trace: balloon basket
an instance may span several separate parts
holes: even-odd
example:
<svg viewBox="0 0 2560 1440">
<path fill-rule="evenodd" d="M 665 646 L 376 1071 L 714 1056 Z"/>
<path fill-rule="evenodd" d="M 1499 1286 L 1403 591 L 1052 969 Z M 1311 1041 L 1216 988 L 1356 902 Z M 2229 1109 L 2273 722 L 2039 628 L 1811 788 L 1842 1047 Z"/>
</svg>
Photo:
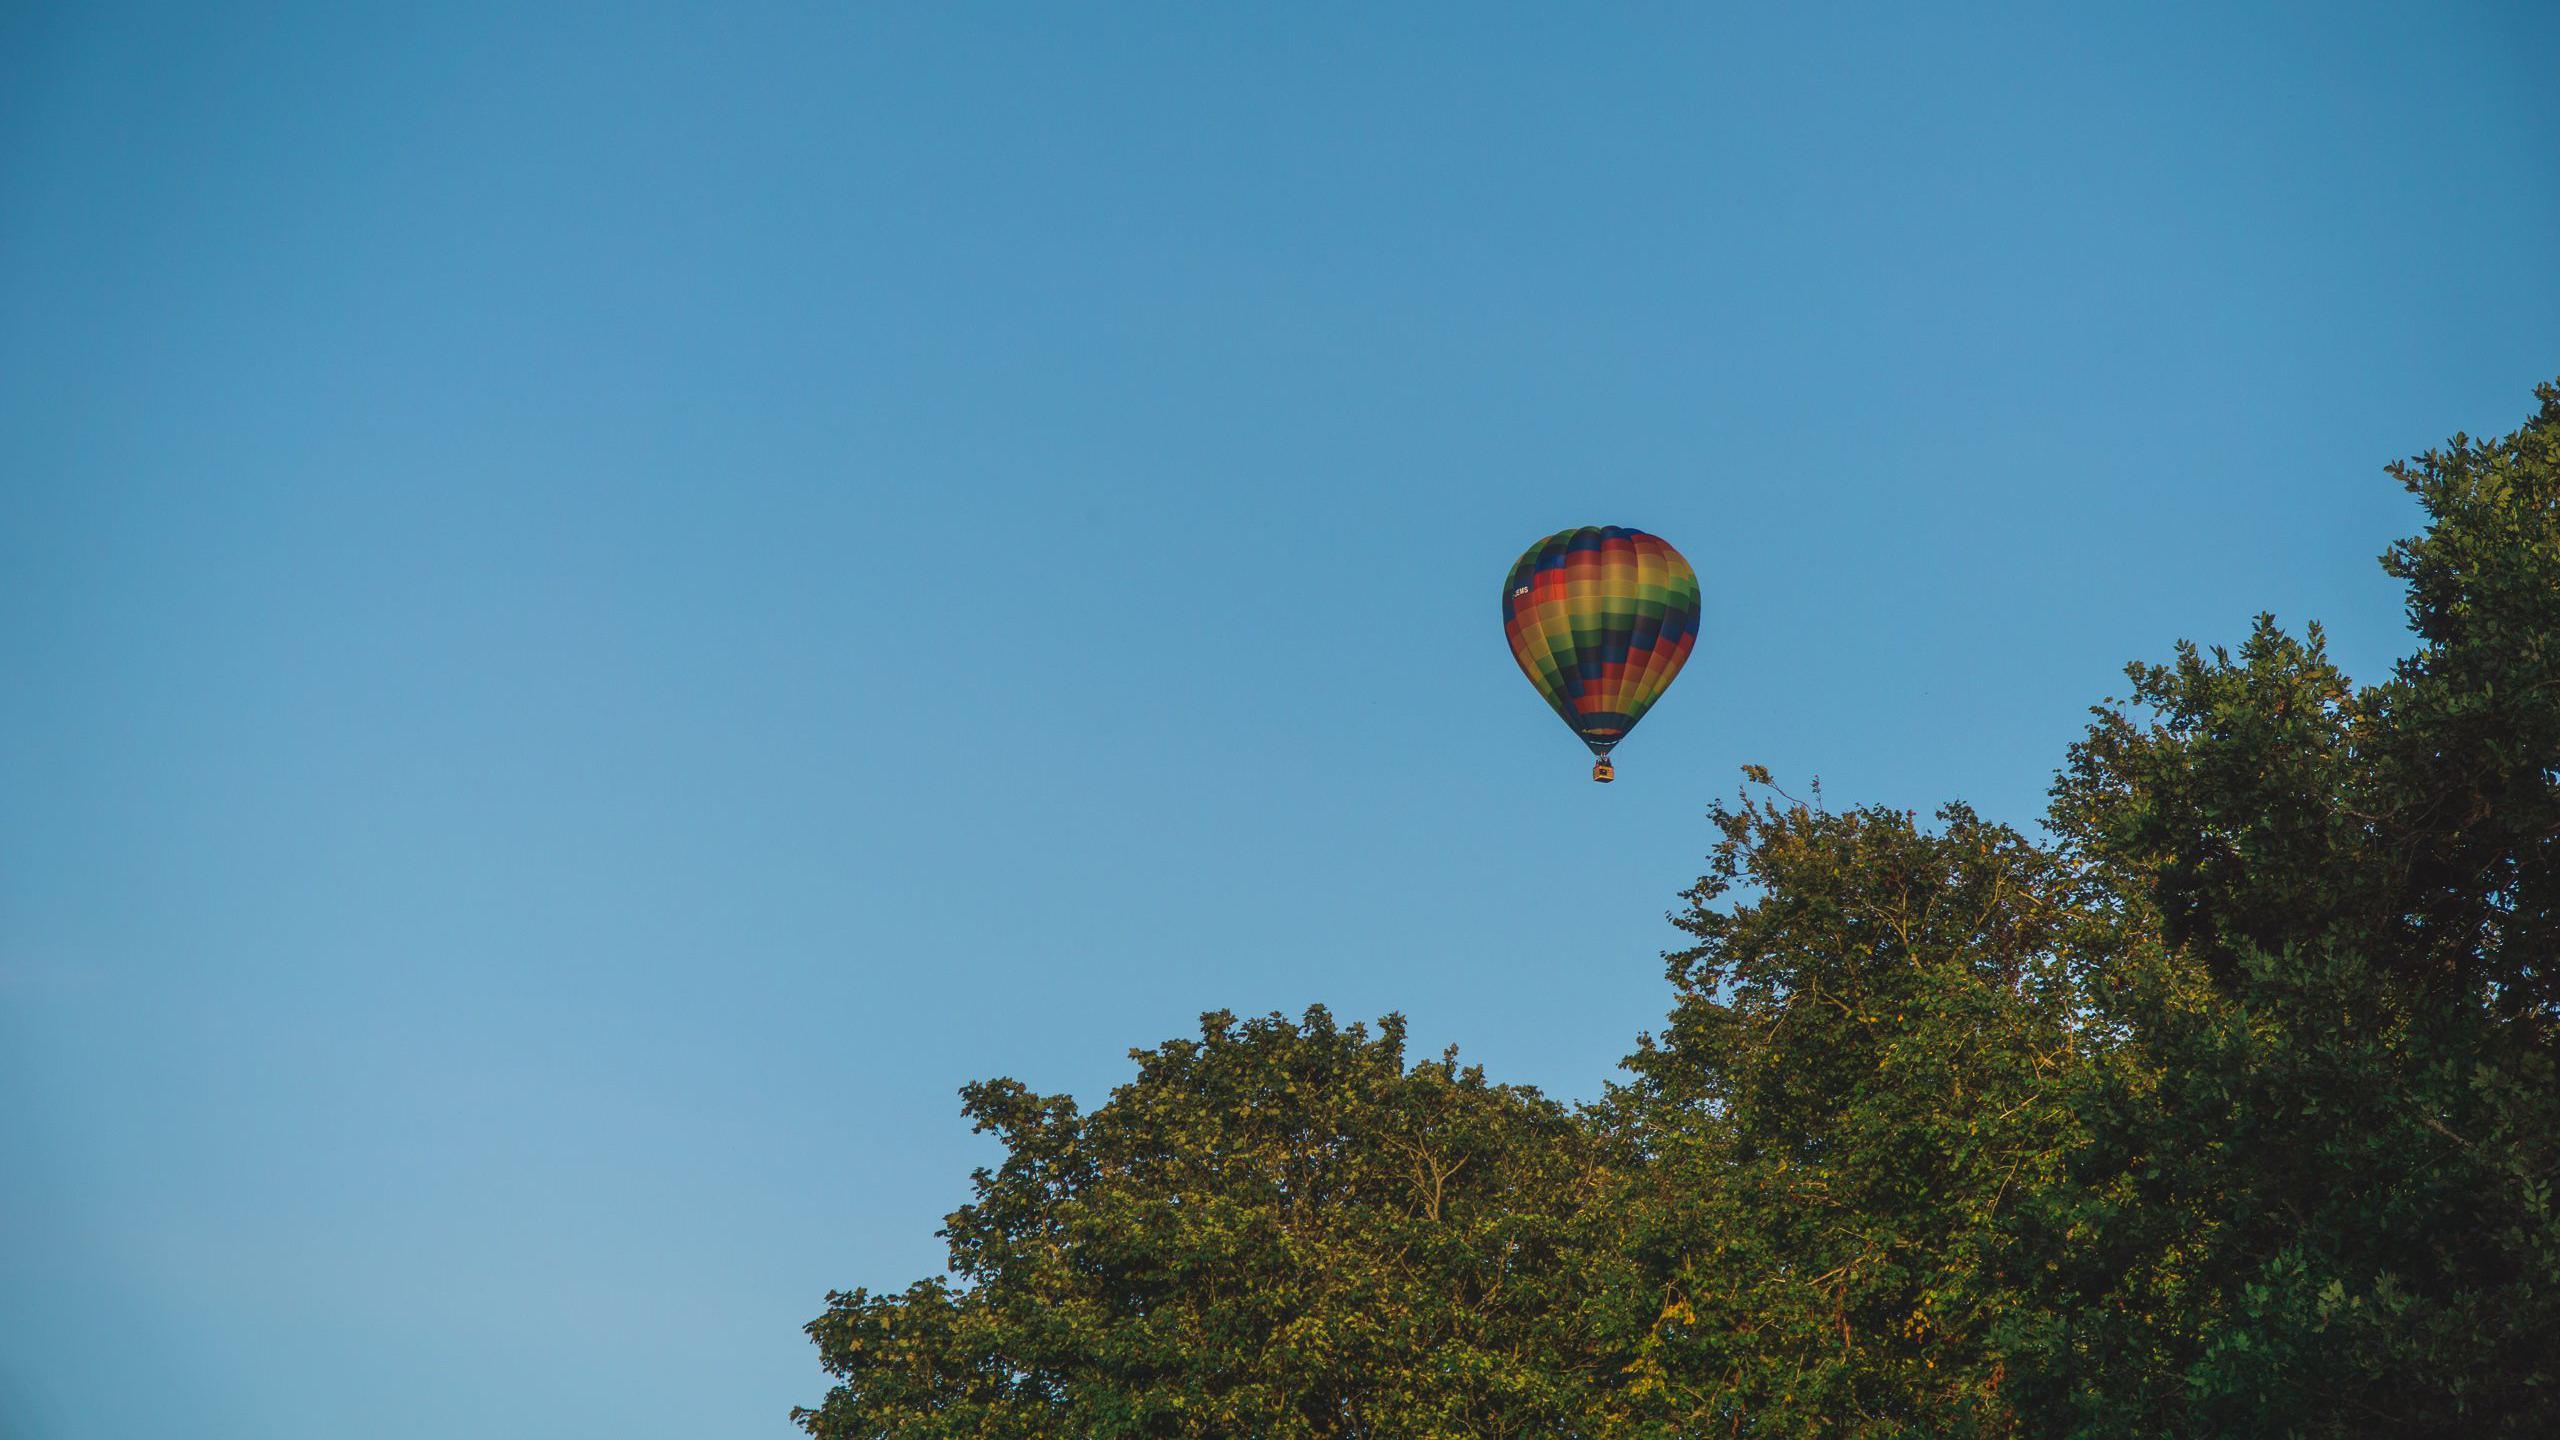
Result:
<svg viewBox="0 0 2560 1440">
<path fill-rule="evenodd" d="M 1603 757 L 1595 761 L 1592 772 L 1592 778 L 1595 782 L 1608 783 L 1614 780 L 1614 768 L 1609 758 Z"/>
</svg>

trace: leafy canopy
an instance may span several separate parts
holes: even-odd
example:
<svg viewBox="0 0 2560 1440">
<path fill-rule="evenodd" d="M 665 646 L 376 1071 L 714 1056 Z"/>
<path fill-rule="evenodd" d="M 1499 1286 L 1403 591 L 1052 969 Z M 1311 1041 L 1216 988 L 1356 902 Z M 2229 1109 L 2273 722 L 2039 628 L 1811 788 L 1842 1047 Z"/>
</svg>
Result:
<svg viewBox="0 0 2560 1440">
<path fill-rule="evenodd" d="M 1139 1074 L 1092 1113 L 1003 1079 L 967 1088 L 965 1112 L 1007 1152 L 947 1224 L 952 1273 L 891 1294 L 837 1293 L 809 1330 L 837 1384 L 801 1422 L 823 1440 L 947 1437 L 1443 1437 L 2546 1436 L 2560 1426 L 2560 497 L 2560 387 L 2544 386 L 2524 427 L 2391 466 L 2429 519 L 2383 563 L 2406 587 L 2416 652 L 2370 686 L 2338 672 L 2315 625 L 2294 635 L 2264 616 L 2236 652 L 2181 644 L 2164 664 L 2139 665 L 2063 762 L 2040 839 L 1949 804 L 1934 817 L 1793 801 L 1751 770 L 1757 793 L 1714 809 L 1710 867 L 1672 918 L 1689 943 L 1667 956 L 1673 1008 L 1603 1101 L 1574 1112 L 1444 1057 L 1408 1064 L 1402 1024 L 1205 1016 L 1199 1036 L 1134 1053 Z"/>
</svg>

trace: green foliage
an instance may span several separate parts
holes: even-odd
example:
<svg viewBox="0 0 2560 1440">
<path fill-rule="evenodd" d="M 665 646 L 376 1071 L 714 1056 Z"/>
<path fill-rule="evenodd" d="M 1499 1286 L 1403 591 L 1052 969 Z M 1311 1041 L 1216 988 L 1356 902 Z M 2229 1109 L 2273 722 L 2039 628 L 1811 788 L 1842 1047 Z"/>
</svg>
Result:
<svg viewBox="0 0 2560 1440">
<path fill-rule="evenodd" d="M 2063 1080 L 2075 1063 L 2070 958 L 2084 937 L 2110 926 L 2053 858 L 2013 831 L 1950 805 L 1933 832 L 1901 812 L 1748 802 L 1714 812 L 1724 838 L 1677 924 L 1698 943 L 1669 957 L 1677 1001 L 1666 1035 L 1632 1057 L 1636 1082 L 1613 1097 L 1612 1116 L 1647 1159 L 1629 1184 L 1630 1242 L 1659 1291 L 1658 1322 L 1643 1349 L 1649 1417 L 1663 1434 L 1730 1433 L 1777 1436 L 1969 1436 L 2019 1434 L 2011 1374 L 2048 1344 L 2020 1296 L 2035 1221 L 2024 1203 L 2058 1178 L 2078 1130 Z"/>
<path fill-rule="evenodd" d="M 2392 466 L 2430 520 L 2383 561 L 2406 586 L 2418 650 L 2381 683 L 2359 687 L 2330 663 L 2316 625 L 2292 635 L 2264 616 L 2236 652 L 2181 645 L 2166 664 L 2132 666 L 2129 699 L 2101 708 L 2059 775 L 2041 842 L 1952 804 L 1935 817 L 1799 803 L 1773 789 L 1718 808 L 1710 868 L 1672 918 L 1692 943 L 1668 956 L 1674 1008 L 1603 1102 L 1574 1113 L 1443 1059 L 1408 1066 L 1400 1027 L 1206 1016 L 1200 1037 L 1136 1053 L 1140 1074 L 1091 1114 L 1006 1080 L 969 1087 L 966 1111 L 1007 1150 L 946 1228 L 956 1281 L 836 1295 L 810 1330 L 837 1385 L 803 1425 L 828 1440 L 946 1437 L 2128 1437 L 2535 1436 L 2560 1434 L 2560 389 L 2546 385 L 2525 428 Z"/>
<path fill-rule="evenodd" d="M 2120 954 L 2091 993 L 2100 1017 L 2124 1037 L 2084 1078 L 2092 1137 L 2073 1178 L 2090 1227 L 2051 1306 L 2077 1320 L 2078 1418 L 2098 1434 L 2521 1435 L 2560 1431 L 2560 1245 L 2549 1190 L 2560 1156 L 2560 1092 L 2553 1088 L 2560 790 L 2560 390 L 2542 388 L 2540 414 L 2515 436 L 2453 444 L 2393 470 L 2428 509 L 2428 532 L 2391 550 L 2385 568 L 2406 581 L 2421 649 L 2389 681 L 2359 691 L 2326 660 L 2316 626 L 2296 640 L 2264 617 L 2237 656 L 2182 647 L 2174 664 L 2133 669 L 2135 714 L 2103 710 L 2056 789 L 2055 826 L 2120 902 L 2158 917 L 2161 941 Z"/>
<path fill-rule="evenodd" d="M 929 1281 L 900 1295 L 840 1294 L 810 1330 L 840 1385 L 804 1422 L 819 1437 L 1417 1437 L 1571 1436 L 1610 1374 L 1598 1365 L 1572 1312 L 1590 1238 L 1586 1208 L 1609 1183 L 1594 1143 L 1561 1109 L 1526 1089 L 1493 1085 L 1448 1057 L 1406 1068 L 1401 1020 L 1388 1018 L 1375 1036 L 1311 1009 L 1301 1022 L 1205 1016 L 1200 1038 L 1135 1053 L 1140 1073 L 1092 1114 L 1005 1080 L 968 1088 L 967 1112 L 1009 1152 L 945 1229 L 964 1290 Z"/>
</svg>

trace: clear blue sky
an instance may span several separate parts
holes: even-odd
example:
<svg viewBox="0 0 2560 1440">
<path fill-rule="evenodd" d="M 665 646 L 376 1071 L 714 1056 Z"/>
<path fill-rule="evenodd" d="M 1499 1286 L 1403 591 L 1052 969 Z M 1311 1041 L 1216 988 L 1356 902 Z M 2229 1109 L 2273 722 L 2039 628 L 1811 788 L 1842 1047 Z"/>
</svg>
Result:
<svg viewBox="0 0 2560 1440">
<path fill-rule="evenodd" d="M 1701 812 L 1753 760 L 1846 803 L 1970 801 L 2026 823 L 2087 706 L 2179 637 L 2233 640 L 2257 610 L 2324 619 L 2361 675 L 2400 652 L 2398 596 L 2371 558 L 2414 518 L 2379 466 L 2455 431 L 2509 429 L 2560 364 L 2560 10 L 2524 4 L 1984 8 L 1969 19 L 1816 7 L 1245 7 L 7 6 L 0 28 L 0 1433 L 12 1437 L 776 1436 L 825 1383 L 798 1329 L 832 1287 L 895 1286 L 939 1268 L 935 1227 L 993 1151 L 958 1120 L 955 1087 L 997 1073 L 1093 1099 L 1206 1008 L 1408 1012 L 1422 1048 L 1457 1041 L 1498 1076 L 1590 1098 L 1666 1003 L 1663 918 L 1709 843 Z M 1531 539 L 1573 523 L 1627 523 L 1671 537 L 1704 576 L 1705 640 L 1606 788 L 1504 652 L 1496 588 Z"/>
</svg>

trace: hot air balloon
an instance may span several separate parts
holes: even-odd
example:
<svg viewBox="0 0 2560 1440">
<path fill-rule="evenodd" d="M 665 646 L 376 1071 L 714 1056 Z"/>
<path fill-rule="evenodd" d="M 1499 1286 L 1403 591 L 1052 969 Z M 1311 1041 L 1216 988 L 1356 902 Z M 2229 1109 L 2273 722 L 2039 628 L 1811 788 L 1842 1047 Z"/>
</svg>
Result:
<svg viewBox="0 0 2560 1440">
<path fill-rule="evenodd" d="M 1615 777 L 1609 753 L 1662 696 L 1694 647 L 1701 611 L 1700 587 L 1693 569 L 1669 543 L 1642 531 L 1613 526 L 1570 529 L 1548 536 L 1519 557 L 1504 585 L 1502 608 L 1505 631 L 1515 660 L 1546 701 L 1597 757 L 1592 779 L 1606 783 Z"/>
</svg>

